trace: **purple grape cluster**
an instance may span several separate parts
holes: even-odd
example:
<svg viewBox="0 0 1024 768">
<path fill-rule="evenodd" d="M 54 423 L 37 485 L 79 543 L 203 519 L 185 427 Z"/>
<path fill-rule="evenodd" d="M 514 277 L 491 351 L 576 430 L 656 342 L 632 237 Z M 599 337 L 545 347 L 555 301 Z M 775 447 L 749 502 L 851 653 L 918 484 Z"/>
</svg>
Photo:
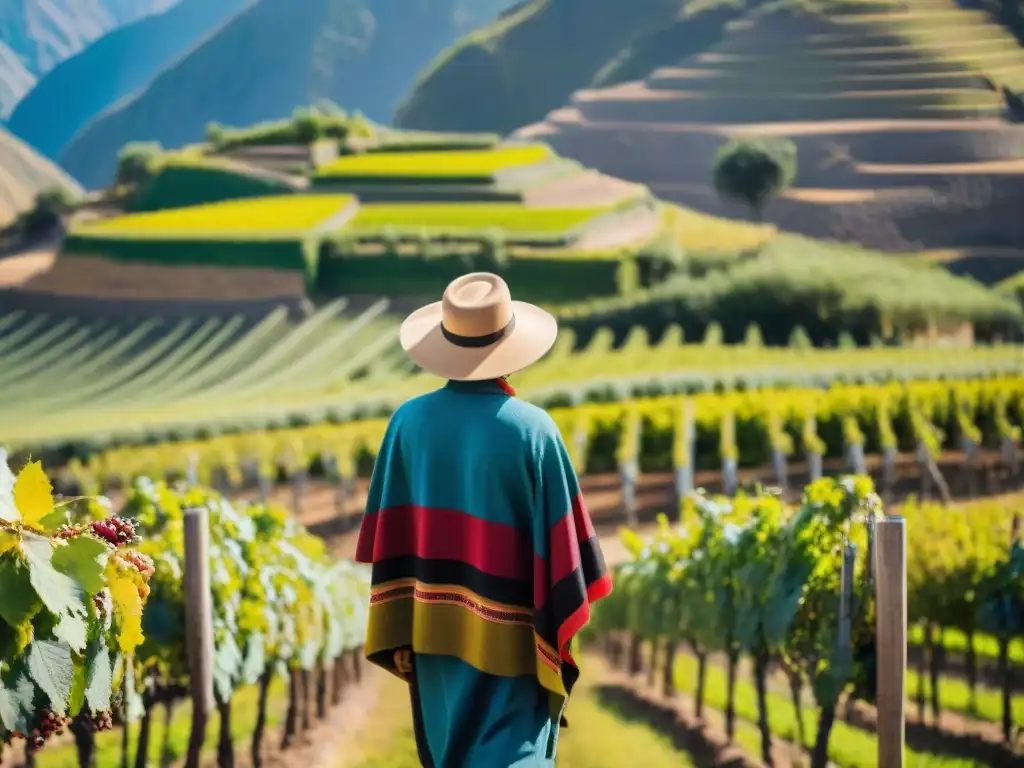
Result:
<svg viewBox="0 0 1024 768">
<path fill-rule="evenodd" d="M 131 520 L 122 519 L 115 514 L 105 520 L 91 522 L 92 533 L 114 546 L 118 546 L 132 542 L 136 539 L 136 533 L 134 525 Z"/>
</svg>

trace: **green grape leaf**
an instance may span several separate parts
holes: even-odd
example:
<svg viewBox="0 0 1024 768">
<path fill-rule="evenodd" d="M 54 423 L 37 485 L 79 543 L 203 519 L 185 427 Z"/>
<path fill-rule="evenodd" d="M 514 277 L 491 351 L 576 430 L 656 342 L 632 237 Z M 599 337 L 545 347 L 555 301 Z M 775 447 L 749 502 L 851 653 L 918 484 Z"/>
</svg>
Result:
<svg viewBox="0 0 1024 768">
<path fill-rule="evenodd" d="M 253 684 L 257 682 L 262 674 L 266 665 L 265 644 L 265 639 L 262 633 L 257 632 L 250 635 L 241 675 L 242 681 L 246 684 Z"/>
<path fill-rule="evenodd" d="M 34 705 L 35 687 L 22 668 L 14 674 L 7 674 L 7 680 L 0 679 L 0 723 L 9 731 L 17 731 L 28 734 L 30 718 L 34 713 Z"/>
<path fill-rule="evenodd" d="M 78 715 L 81 711 L 85 702 L 85 693 L 87 681 L 87 670 L 85 664 L 75 664 L 74 679 L 69 698 L 69 702 L 68 715 L 73 718 Z"/>
<path fill-rule="evenodd" d="M 71 578 L 55 569 L 52 561 L 54 553 L 53 546 L 48 538 L 25 531 L 21 546 L 29 566 L 29 574 L 32 587 L 45 606 L 55 615 L 73 614 L 83 617 L 87 615 L 86 596 L 82 588 Z"/>
<path fill-rule="evenodd" d="M 319 652 L 319 645 L 314 641 L 310 640 L 303 645 L 299 652 L 299 664 L 303 670 L 311 670 L 315 666 Z"/>
<path fill-rule="evenodd" d="M 88 629 L 86 621 L 83 617 L 73 614 L 62 614 L 54 630 L 54 634 L 57 639 L 66 643 L 76 652 L 80 652 L 86 648 Z"/>
<path fill-rule="evenodd" d="M 89 644 L 87 649 L 84 668 L 86 672 L 86 686 L 84 692 L 85 701 L 92 712 L 107 711 L 110 707 L 111 690 L 113 682 L 113 671 L 109 651 L 103 636 Z"/>
<path fill-rule="evenodd" d="M 66 504 L 60 506 L 56 506 L 54 510 L 42 518 L 39 524 L 41 529 L 47 531 L 55 531 L 63 525 L 71 523 L 71 517 L 70 510 Z"/>
<path fill-rule="evenodd" d="M 34 681 L 47 697 L 51 708 L 56 714 L 63 715 L 67 710 L 71 692 L 74 682 L 75 672 L 71 649 L 67 644 L 47 641 L 35 641 L 29 647 L 27 657 L 28 669 Z"/>
<path fill-rule="evenodd" d="M 52 559 L 53 567 L 61 573 L 72 578 L 91 595 L 100 592 L 105 585 L 103 574 L 110 551 L 106 544 L 90 536 L 79 536 L 70 540 L 68 544 L 54 549 Z"/>
<path fill-rule="evenodd" d="M 226 701 L 230 699 L 235 683 L 239 676 L 243 665 L 243 659 L 242 654 L 235 641 L 231 635 L 227 635 L 215 650 L 213 665 L 213 679 L 215 690 L 220 701 Z"/>
<path fill-rule="evenodd" d="M 0 557 L 0 617 L 11 626 L 15 627 L 33 615 L 40 605 L 32 586 L 28 568 L 15 557 Z"/>
<path fill-rule="evenodd" d="M 142 718 L 145 713 L 145 709 L 142 699 L 137 690 L 135 679 L 135 669 L 130 659 L 126 660 L 125 676 L 123 680 L 123 691 L 125 695 L 125 716 L 128 722 L 132 723 L 137 722 Z"/>
</svg>

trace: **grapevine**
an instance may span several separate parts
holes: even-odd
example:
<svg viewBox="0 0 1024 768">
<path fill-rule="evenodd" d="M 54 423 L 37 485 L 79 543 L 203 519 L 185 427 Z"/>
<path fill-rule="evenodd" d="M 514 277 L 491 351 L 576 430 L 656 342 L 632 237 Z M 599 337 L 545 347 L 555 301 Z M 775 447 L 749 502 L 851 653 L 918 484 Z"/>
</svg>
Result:
<svg viewBox="0 0 1024 768">
<path fill-rule="evenodd" d="M 770 659 L 779 660 L 800 681 L 808 681 L 823 714 L 812 765 L 825 766 L 830 719 L 841 694 L 862 677 L 861 660 L 836 645 L 840 562 L 845 543 L 856 544 L 855 576 L 863 584 L 867 555 L 865 522 L 879 518 L 882 507 L 869 479 L 851 477 L 840 480 L 825 478 L 806 487 L 800 508 L 790 510 L 777 497 L 762 493 L 730 500 L 695 494 L 685 505 L 683 526 L 673 529 L 663 520 L 651 543 L 645 545 L 633 531 L 622 536 L 634 559 L 617 568 L 615 592 L 598 606 L 594 620 L 597 631 L 627 630 L 633 637 L 633 660 L 640 660 L 637 641 L 663 642 L 670 649 L 683 640 L 696 650 L 701 666 L 708 653 L 724 652 L 729 665 L 729 678 L 733 681 L 740 653 L 752 656 L 757 676 L 763 760 L 771 761 L 771 734 L 764 680 Z M 871 597 L 861 588 L 855 596 L 853 648 L 862 647 L 872 632 Z M 732 693 L 726 707 L 726 730 L 732 730 Z M 698 694 L 698 714 L 704 705 Z M 666 677 L 666 691 L 674 683 Z"/>
<path fill-rule="evenodd" d="M 1019 440 L 1021 409 L 1016 405 L 1024 399 L 1024 381 L 1020 377 L 963 381 L 891 383 L 879 385 L 839 385 L 824 389 L 787 388 L 664 396 L 554 408 L 551 412 L 576 460 L 591 471 L 612 471 L 621 457 L 631 453 L 634 439 L 642 450 L 640 460 L 646 471 L 666 471 L 683 458 L 691 444 L 697 453 L 684 459 L 697 468 L 719 467 L 734 451 L 739 467 L 764 465 L 772 446 L 798 445 L 801 452 L 840 458 L 851 440 L 863 440 L 865 454 L 891 449 L 910 453 L 923 445 L 932 456 L 942 450 L 960 448 L 953 439 L 969 432 L 978 444 L 999 445 L 1002 439 Z M 82 490 L 119 482 L 152 472 L 158 477 L 178 476 L 191 455 L 197 457 L 200 482 L 208 482 L 217 471 L 234 485 L 240 481 L 239 466 L 258 466 L 260 475 L 269 478 L 310 465 L 315 457 L 332 454 L 344 479 L 352 476 L 374 454 L 386 424 L 381 418 L 360 421 L 210 438 L 203 441 L 172 443 L 145 449 L 115 449 L 93 455 L 87 463 L 75 466 L 72 474 Z M 683 445 L 681 432 L 686 422 L 679 416 L 686 401 L 693 410 L 694 442 Z M 735 425 L 736 440 L 727 439 L 729 413 Z M 581 455 L 579 436 L 587 436 L 587 455 Z M 625 424 L 638 424 L 641 434 L 625 428 Z"/>
<path fill-rule="evenodd" d="M 137 550 L 115 549 L 110 567 L 122 572 L 141 596 L 148 592 L 146 619 L 148 642 L 136 652 L 134 661 L 135 697 L 146 691 L 153 692 L 141 697 L 141 717 L 150 718 L 156 706 L 183 694 L 188 685 L 185 636 L 184 632 L 186 608 L 182 582 L 184 567 L 184 509 L 204 508 L 209 523 L 214 644 L 214 693 L 223 718 L 230 718 L 230 701 L 237 688 L 255 683 L 266 687 L 281 668 L 307 673 L 333 665 L 341 655 L 361 645 L 367 585 L 365 571 L 346 562 L 336 562 L 327 555 L 323 542 L 307 533 L 282 506 L 259 504 L 235 506 L 213 490 L 198 486 L 178 488 L 143 477 L 131 484 L 125 508 L 142 540 Z M 259 753 L 262 732 L 254 733 L 254 755 Z"/>
<path fill-rule="evenodd" d="M 153 573 L 139 553 L 127 546 L 139 542 L 131 523 L 114 515 L 92 524 L 72 522 L 71 504 L 55 502 L 50 484 L 39 462 L 27 463 L 15 477 L 8 467 L 6 453 L 0 450 L 0 700 L 0 742 L 24 739 L 36 750 L 54 737 L 62 735 L 72 719 L 86 712 L 100 728 L 110 720 L 112 694 L 119 683 L 124 658 L 133 654 L 143 640 L 140 620 L 149 590 L 148 582 Z M 74 686 L 75 679 L 86 681 L 83 687 Z"/>
</svg>

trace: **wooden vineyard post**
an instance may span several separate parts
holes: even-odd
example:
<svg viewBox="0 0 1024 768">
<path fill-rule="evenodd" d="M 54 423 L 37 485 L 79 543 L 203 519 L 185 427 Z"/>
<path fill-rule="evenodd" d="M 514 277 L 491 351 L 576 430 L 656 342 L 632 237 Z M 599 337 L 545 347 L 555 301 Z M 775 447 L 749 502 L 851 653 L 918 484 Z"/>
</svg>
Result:
<svg viewBox="0 0 1024 768">
<path fill-rule="evenodd" d="M 1019 472 L 1019 462 L 1017 445 L 1014 439 L 1008 436 L 1003 436 L 1000 441 L 1000 447 L 1001 461 L 1008 470 L 1012 477 L 1016 478 Z"/>
<path fill-rule="evenodd" d="M 903 517 L 891 517 L 878 523 L 875 530 L 877 673 L 877 712 L 878 764 L 880 768 L 903 768 L 905 737 L 905 682 L 907 658 L 907 612 L 906 527 Z"/>
<path fill-rule="evenodd" d="M 620 464 L 620 475 L 622 502 L 628 526 L 634 527 L 638 524 L 637 517 L 636 490 L 638 475 L 637 462 L 633 461 L 625 461 Z"/>
<path fill-rule="evenodd" d="M 694 465 L 696 452 L 695 450 L 696 434 L 692 399 L 687 398 L 684 402 L 676 428 L 673 450 L 674 479 L 676 510 L 681 522 L 683 513 L 683 503 L 686 497 L 694 491 L 695 480 Z"/>
<path fill-rule="evenodd" d="M 961 446 L 964 453 L 964 472 L 967 478 L 967 493 L 969 497 L 973 497 L 977 496 L 978 447 L 974 440 L 969 436 L 964 435 L 961 440 Z"/>
<path fill-rule="evenodd" d="M 589 432 L 586 421 L 581 417 L 575 425 L 572 437 L 574 445 L 575 454 L 578 464 L 576 468 L 577 473 L 581 476 L 585 474 L 586 470 L 586 463 L 589 444 Z"/>
<path fill-rule="evenodd" d="M 639 468 L 638 459 L 640 451 L 641 427 L 642 419 L 639 413 L 633 409 L 629 409 L 624 415 L 618 458 L 622 499 L 622 502 L 628 526 L 634 527 L 638 525 L 636 492 L 639 475 Z"/>
<path fill-rule="evenodd" d="M 923 439 L 918 441 L 916 456 L 921 478 L 920 492 L 922 500 L 928 500 L 931 495 L 932 478 L 929 466 L 930 455 L 928 446 Z"/>
<path fill-rule="evenodd" d="M 788 489 L 788 456 L 792 451 L 792 440 L 786 432 L 783 422 L 778 412 L 773 409 L 768 418 L 768 428 L 771 451 L 771 462 L 773 475 L 780 492 L 784 494 Z"/>
<path fill-rule="evenodd" d="M 886 504 L 891 500 L 895 485 L 896 463 L 897 448 L 893 445 L 886 445 L 883 449 L 883 457 L 882 480 L 883 499 Z"/>
<path fill-rule="evenodd" d="M 788 488 L 788 473 L 787 458 L 785 452 L 778 448 L 773 448 L 771 454 L 771 460 L 775 481 L 781 491 L 785 492 Z"/>
<path fill-rule="evenodd" d="M 735 494 L 738 488 L 738 451 L 736 442 L 735 415 L 730 411 L 725 414 L 721 425 L 720 444 L 720 451 L 722 463 L 723 492 L 727 497 Z"/>
<path fill-rule="evenodd" d="M 292 505 L 294 513 L 298 515 L 302 513 L 303 499 L 307 485 L 308 473 L 308 467 L 303 463 L 298 466 L 292 478 Z"/>
<path fill-rule="evenodd" d="M 192 723 L 185 768 L 198 768 L 208 720 L 214 704 L 212 602 L 210 582 L 208 517 L 206 508 L 184 510 L 184 582 L 186 606 L 185 619 L 190 692 L 192 704 Z"/>
<path fill-rule="evenodd" d="M 812 414 L 807 417 L 803 427 L 803 444 L 810 482 L 815 482 L 821 479 L 823 475 L 823 452 L 820 439 L 817 434 L 817 428 L 816 417 Z"/>
<path fill-rule="evenodd" d="M 849 469 L 854 475 L 866 475 L 867 471 L 864 449 L 864 436 L 855 417 L 845 417 L 843 424 L 844 438 Z"/>
</svg>

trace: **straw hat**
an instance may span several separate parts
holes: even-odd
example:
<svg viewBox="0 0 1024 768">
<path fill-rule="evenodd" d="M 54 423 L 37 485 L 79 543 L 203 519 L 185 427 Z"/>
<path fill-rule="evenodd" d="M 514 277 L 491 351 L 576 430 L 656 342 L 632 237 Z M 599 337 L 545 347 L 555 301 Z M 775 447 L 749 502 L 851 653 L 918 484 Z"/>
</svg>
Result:
<svg viewBox="0 0 1024 768">
<path fill-rule="evenodd" d="M 557 335 L 557 321 L 549 313 L 531 304 L 512 300 L 508 286 L 499 275 L 480 272 L 461 276 L 448 285 L 441 300 L 416 310 L 402 324 L 400 334 L 402 347 L 412 359 L 426 371 L 451 380 L 472 381 L 499 378 L 523 369 L 540 359 L 552 347 Z"/>
</svg>

